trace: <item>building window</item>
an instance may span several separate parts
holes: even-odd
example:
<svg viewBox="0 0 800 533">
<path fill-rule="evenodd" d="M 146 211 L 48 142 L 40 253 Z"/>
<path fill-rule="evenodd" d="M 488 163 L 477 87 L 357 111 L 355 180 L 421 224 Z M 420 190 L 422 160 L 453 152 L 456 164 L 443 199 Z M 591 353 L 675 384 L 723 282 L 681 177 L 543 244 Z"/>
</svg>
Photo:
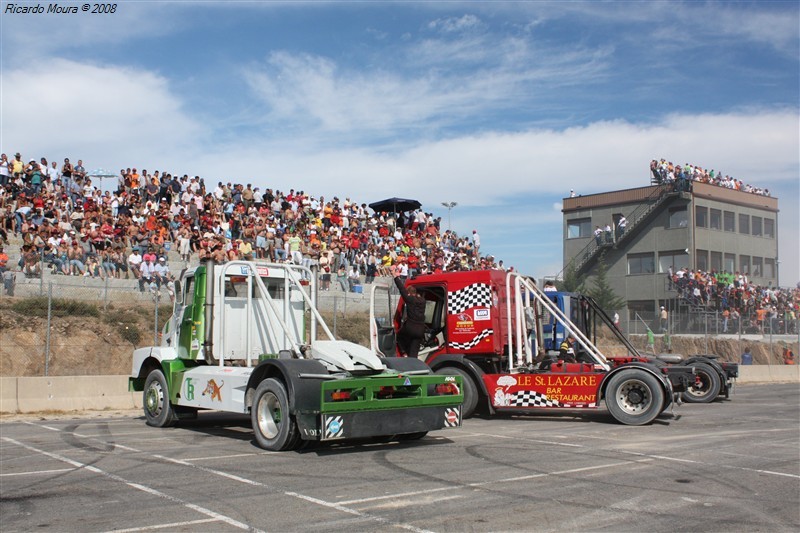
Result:
<svg viewBox="0 0 800 533">
<path fill-rule="evenodd" d="M 764 218 L 763 221 L 764 236 L 767 238 L 774 239 L 775 237 L 775 221 L 770 218 Z"/>
<path fill-rule="evenodd" d="M 630 320 L 636 322 L 641 319 L 648 323 L 656 318 L 654 301 L 650 300 L 645 300 L 641 301 L 628 301 L 627 306 Z"/>
<path fill-rule="evenodd" d="M 717 230 L 722 230 L 722 211 L 718 209 L 710 209 L 709 228 Z"/>
<path fill-rule="evenodd" d="M 569 220 L 567 223 L 567 239 L 590 237 L 592 233 L 591 228 L 591 218 L 586 218 L 582 219 Z"/>
<path fill-rule="evenodd" d="M 749 276 L 750 270 L 750 255 L 740 255 L 739 264 L 739 272 L 743 274 L 748 274 Z"/>
<path fill-rule="evenodd" d="M 745 214 L 739 214 L 739 233 L 749 235 L 750 231 L 750 216 Z"/>
<path fill-rule="evenodd" d="M 708 251 L 698 249 L 695 254 L 696 266 L 696 270 L 707 271 L 708 269 Z"/>
<path fill-rule="evenodd" d="M 712 270 L 719 272 L 722 270 L 722 252 L 716 252 L 712 251 L 710 254 L 710 266 Z"/>
<path fill-rule="evenodd" d="M 723 217 L 724 231 L 729 232 L 735 232 L 735 213 L 727 211 L 725 211 Z"/>
<path fill-rule="evenodd" d="M 755 277 L 762 277 L 763 273 L 763 258 L 754 256 L 752 258 L 752 270 L 751 274 Z"/>
<path fill-rule="evenodd" d="M 678 228 L 684 228 L 688 226 L 688 212 L 686 207 L 679 208 L 669 209 L 669 216 L 668 227 L 669 229 Z"/>
<path fill-rule="evenodd" d="M 627 256 L 628 268 L 628 275 L 651 274 L 655 272 L 654 257 L 654 253 L 643 253 L 641 254 L 630 254 Z"/>
<path fill-rule="evenodd" d="M 723 266 L 725 271 L 732 274 L 735 270 L 735 254 L 725 253 L 724 256 L 724 262 Z"/>
<path fill-rule="evenodd" d="M 762 218 L 754 216 L 752 218 L 752 236 L 763 236 L 762 227 Z"/>
<path fill-rule="evenodd" d="M 667 273 L 670 267 L 672 267 L 673 272 L 685 268 L 689 268 L 689 254 L 682 250 L 679 251 L 668 251 L 659 253 L 659 273 Z"/>
<path fill-rule="evenodd" d="M 695 223 L 696 227 L 704 228 L 708 227 L 708 208 L 701 206 L 696 206 L 695 213 Z"/>
<path fill-rule="evenodd" d="M 764 258 L 764 278 L 775 278 L 775 260 L 771 258 Z"/>
</svg>

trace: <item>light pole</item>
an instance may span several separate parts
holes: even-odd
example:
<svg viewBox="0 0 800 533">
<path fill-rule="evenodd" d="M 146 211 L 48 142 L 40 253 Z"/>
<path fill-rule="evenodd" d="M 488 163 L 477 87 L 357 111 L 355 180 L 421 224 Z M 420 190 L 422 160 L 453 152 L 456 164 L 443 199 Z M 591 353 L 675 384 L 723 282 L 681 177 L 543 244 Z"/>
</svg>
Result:
<svg viewBox="0 0 800 533">
<path fill-rule="evenodd" d="M 451 210 L 458 205 L 457 202 L 443 202 L 440 204 L 448 209 L 448 231 L 452 230 L 451 229 Z"/>
</svg>

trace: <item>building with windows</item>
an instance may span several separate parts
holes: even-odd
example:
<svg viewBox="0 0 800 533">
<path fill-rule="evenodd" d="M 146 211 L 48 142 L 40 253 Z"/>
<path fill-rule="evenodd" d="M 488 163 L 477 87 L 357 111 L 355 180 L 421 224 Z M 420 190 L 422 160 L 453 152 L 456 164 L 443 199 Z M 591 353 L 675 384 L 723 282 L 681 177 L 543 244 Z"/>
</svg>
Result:
<svg viewBox="0 0 800 533">
<path fill-rule="evenodd" d="M 700 182 L 693 182 L 690 191 L 677 191 L 675 184 L 650 186 L 563 199 L 564 268 L 573 267 L 578 274 L 594 277 L 601 257 L 608 269 L 607 279 L 616 293 L 627 301 L 628 318 L 633 320 L 637 313 L 646 320 L 654 318 L 661 304 L 673 308 L 676 295 L 667 282 L 667 271 L 686 267 L 691 270 L 739 272 L 747 274 L 751 281 L 762 286 L 777 286 L 779 277 L 777 221 L 778 217 L 778 202 L 776 198 L 743 192 Z M 624 229 L 619 226 L 623 216 L 627 222 Z M 612 228 L 610 233 L 605 233 L 606 224 Z"/>
</svg>

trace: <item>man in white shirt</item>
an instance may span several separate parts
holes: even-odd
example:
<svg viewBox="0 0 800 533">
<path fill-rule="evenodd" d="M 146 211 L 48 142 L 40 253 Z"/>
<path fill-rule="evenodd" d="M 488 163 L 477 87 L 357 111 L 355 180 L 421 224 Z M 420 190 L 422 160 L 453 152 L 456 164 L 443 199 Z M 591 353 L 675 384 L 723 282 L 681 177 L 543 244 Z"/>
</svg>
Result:
<svg viewBox="0 0 800 533">
<path fill-rule="evenodd" d="M 166 259 L 162 255 L 154 266 L 153 275 L 153 281 L 156 283 L 157 287 L 160 287 L 168 282 L 169 274 L 169 268 L 166 263 Z"/>
<path fill-rule="evenodd" d="M 128 258 L 128 264 L 132 273 L 137 280 L 141 279 L 141 268 L 143 260 L 138 247 L 134 247 L 132 252 Z M 144 285 L 140 284 L 140 290 L 144 291 L 143 290 L 143 286 Z"/>
</svg>

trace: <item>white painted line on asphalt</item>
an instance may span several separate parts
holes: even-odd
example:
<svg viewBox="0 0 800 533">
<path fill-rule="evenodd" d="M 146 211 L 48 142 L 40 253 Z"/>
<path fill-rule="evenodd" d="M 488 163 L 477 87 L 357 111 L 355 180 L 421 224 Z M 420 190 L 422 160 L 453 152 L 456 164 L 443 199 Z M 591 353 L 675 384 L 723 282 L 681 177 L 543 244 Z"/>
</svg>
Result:
<svg viewBox="0 0 800 533">
<path fill-rule="evenodd" d="M 800 475 L 793 474 L 739 466 L 723 464 L 712 463 L 701 461 L 657 455 L 645 454 L 646 453 L 617 450 L 622 453 L 662 460 L 677 462 L 697 464 L 710 467 L 730 469 L 754 472 L 764 474 L 800 479 Z"/>
<path fill-rule="evenodd" d="M 92 472 L 122 483 L 132 488 L 189 508 L 214 519 L 223 522 L 239 529 L 254 530 L 252 526 L 238 521 L 232 518 L 215 512 L 200 506 L 185 501 L 144 485 L 129 481 L 115 474 L 103 470 L 94 466 L 76 461 L 63 456 L 42 450 L 7 437 L 0 437 L 3 440 L 62 462 L 69 464 L 78 468 Z"/>
<path fill-rule="evenodd" d="M 406 507 L 436 504 L 445 501 L 457 499 L 465 497 L 462 493 L 455 495 L 445 495 L 438 497 L 433 497 L 424 499 L 410 498 L 399 500 L 394 500 L 377 504 L 367 508 L 376 510 L 379 509 L 397 509 Z"/>
<path fill-rule="evenodd" d="M 28 421 L 22 421 L 23 424 L 31 425 L 32 426 L 39 427 L 52 431 L 63 431 L 59 428 L 56 428 L 42 424 L 38 424 Z"/>
<path fill-rule="evenodd" d="M 558 442 L 527 438 L 523 437 L 504 435 L 491 434 L 481 433 L 477 433 L 474 435 L 485 437 L 489 437 L 497 439 L 517 440 L 521 440 L 527 442 L 531 442 L 545 444 L 550 444 L 560 446 L 580 448 L 584 447 L 583 445 L 563 442 Z"/>
<path fill-rule="evenodd" d="M 552 476 L 564 475 L 586 471 L 610 468 L 618 466 L 623 466 L 652 461 L 648 458 L 641 460 L 618 462 L 553 472 L 549 473 L 539 473 L 523 476 L 463 484 L 452 484 L 447 486 L 408 492 L 391 494 L 366 498 L 342 501 L 338 502 L 341 505 L 346 505 L 359 504 L 393 498 L 400 498 L 420 495 L 462 488 L 476 488 L 492 484 L 506 483 Z"/>
<path fill-rule="evenodd" d="M 78 437 L 83 438 L 87 438 L 91 439 L 96 440 L 105 444 L 111 444 L 115 447 L 124 450 L 134 452 L 140 452 L 140 450 L 123 445 L 115 443 L 110 443 L 100 438 L 100 437 L 108 435 L 101 435 L 95 436 L 89 435 L 82 433 L 77 433 L 73 432 L 72 434 Z M 61 432 L 65 430 L 62 428 L 57 428 L 41 424 L 37 424 L 32 422 L 27 421 L 23 421 L 23 423 L 37 427 L 43 428 L 52 431 Z M 115 434 L 114 437 L 119 436 Z"/>
<path fill-rule="evenodd" d="M 76 470 L 73 468 L 68 468 L 64 469 L 56 469 L 35 471 L 12 473 L 0 474 L 0 477 L 15 476 L 37 475 L 41 475 L 55 473 L 67 472 Z"/>
<path fill-rule="evenodd" d="M 220 521 L 212 517 L 207 519 L 204 519 L 163 524 L 147 526 L 137 528 L 119 529 L 110 530 L 114 533 L 128 533 L 142 531 L 147 531 L 161 529 L 169 529 L 194 525 Z"/>
<path fill-rule="evenodd" d="M 183 460 L 188 462 L 197 461 L 203 461 L 234 458 L 249 457 L 263 455 L 267 455 L 280 454 L 280 452 L 265 451 L 261 453 L 246 453 L 225 455 L 211 456 L 200 457 L 190 458 L 184 458 Z"/>
<path fill-rule="evenodd" d="M 388 526 L 396 527 L 417 533 L 429 533 L 428 531 L 409 524 L 394 521 L 381 517 L 346 507 L 339 503 L 330 502 L 306 495 L 291 491 L 287 491 L 253 480 L 218 470 L 194 464 L 184 460 L 176 459 L 154 454 L 152 457 L 168 462 L 197 469 L 204 472 L 216 475 L 252 486 L 257 486 L 287 496 L 299 499 L 325 507 L 337 510 L 344 513 L 363 518 L 366 518 Z"/>
</svg>

